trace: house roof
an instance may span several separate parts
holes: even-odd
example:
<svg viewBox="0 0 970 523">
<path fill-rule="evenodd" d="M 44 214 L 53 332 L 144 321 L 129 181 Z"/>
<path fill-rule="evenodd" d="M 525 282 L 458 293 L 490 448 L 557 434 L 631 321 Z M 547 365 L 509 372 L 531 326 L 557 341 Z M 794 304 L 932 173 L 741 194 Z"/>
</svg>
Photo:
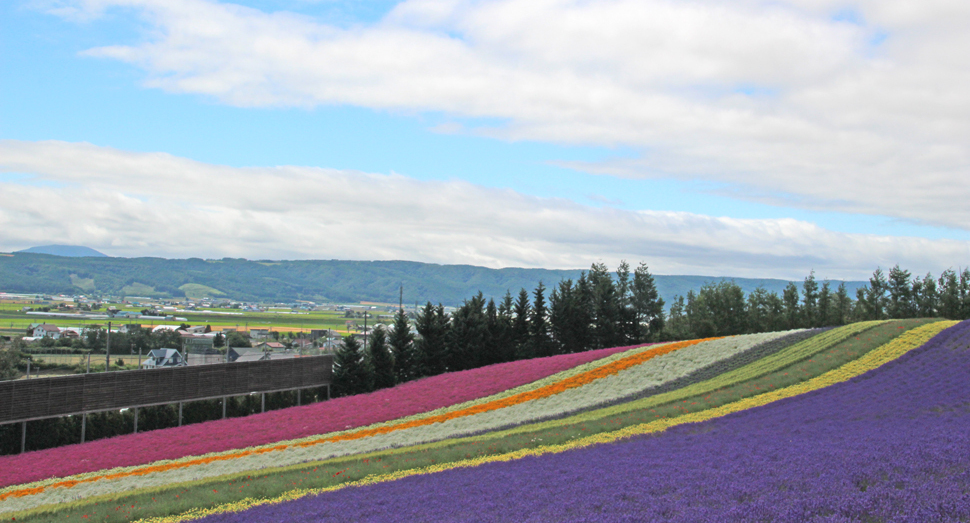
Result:
<svg viewBox="0 0 970 523">
<path fill-rule="evenodd" d="M 267 353 L 260 352 L 256 353 L 247 353 L 240 356 L 234 361 L 238 362 L 259 361 L 267 358 L 265 357 Z"/>
</svg>

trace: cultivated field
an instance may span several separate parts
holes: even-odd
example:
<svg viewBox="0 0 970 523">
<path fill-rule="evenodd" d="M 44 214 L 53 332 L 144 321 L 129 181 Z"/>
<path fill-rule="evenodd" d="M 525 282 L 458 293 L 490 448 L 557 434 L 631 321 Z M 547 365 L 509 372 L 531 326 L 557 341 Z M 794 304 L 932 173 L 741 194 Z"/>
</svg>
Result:
<svg viewBox="0 0 970 523">
<path fill-rule="evenodd" d="M 967 521 L 970 517 L 966 496 L 970 488 L 970 410 L 970 324 L 924 319 L 865 322 L 837 328 L 749 335 L 618 348 L 513 362 L 421 379 L 376 392 L 250 416 L 126 436 L 0 458 L 0 517 L 21 521 L 95 520 L 100 521 L 479 521 L 508 520 L 567 521 Z"/>
</svg>

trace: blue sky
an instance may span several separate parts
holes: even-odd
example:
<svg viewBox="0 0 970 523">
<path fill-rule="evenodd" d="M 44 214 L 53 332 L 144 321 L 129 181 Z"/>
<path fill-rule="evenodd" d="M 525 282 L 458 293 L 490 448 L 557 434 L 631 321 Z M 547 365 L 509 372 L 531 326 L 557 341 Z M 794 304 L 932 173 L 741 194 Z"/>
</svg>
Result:
<svg viewBox="0 0 970 523">
<path fill-rule="evenodd" d="M 492 241 L 480 243 L 458 216 L 438 216 L 455 230 L 425 237 L 442 225 L 431 220 L 400 225 L 388 209 L 393 193 L 351 206 L 367 218 L 342 222 L 340 231 L 302 239 L 303 247 L 260 236 L 244 240 L 230 230 L 210 244 L 182 245 L 173 229 L 165 239 L 135 233 L 106 214 L 85 213 L 69 227 L 50 212 L 2 202 L 0 219 L 18 231 L 0 239 L 0 249 L 14 250 L 40 243 L 78 243 L 116 255 L 402 259 L 497 266 L 582 267 L 593 261 L 642 260 L 664 272 L 792 276 L 817 268 L 831 277 L 856 277 L 879 265 L 898 263 L 935 272 L 967 262 L 968 227 L 956 199 L 967 194 L 965 116 L 960 111 L 941 120 L 939 96 L 953 104 L 966 98 L 959 84 L 929 100 L 913 100 L 912 85 L 875 101 L 857 88 L 888 85 L 887 67 L 920 67 L 942 79 L 958 73 L 952 63 L 929 64 L 917 58 L 941 42 L 920 40 L 899 14 L 879 4 L 823 5 L 697 2 L 688 13 L 664 2 L 460 2 L 207 2 L 97 1 L 0 3 L 0 153 L 0 181 L 9 195 L 31 188 L 71 202 L 67 189 L 92 191 L 153 204 L 131 215 L 209 212 L 204 199 L 165 198 L 146 180 L 172 175 L 151 160 L 160 152 L 212 175 L 210 195 L 234 221 L 259 207 L 232 204 L 233 175 L 266 177 L 283 165 L 357 176 L 365 191 L 389 191 L 395 174 L 413 187 L 410 199 L 433 193 L 423 211 L 436 216 L 444 193 L 457 190 L 473 204 L 482 190 L 496 198 L 493 209 L 515 200 L 521 220 L 483 232 Z M 622 234 L 606 248 L 589 235 L 580 241 L 528 219 L 557 213 L 604 227 L 674 228 L 624 241 Z M 669 16 L 686 26 L 643 43 L 623 20 Z M 423 239 L 369 248 L 312 247 L 335 235 L 342 246 L 376 234 Z M 280 208 L 252 220 L 290 222 L 321 220 L 309 210 L 288 212 L 285 192 L 276 196 Z M 252 42 L 272 42 L 280 54 L 252 59 Z M 704 244 L 710 236 L 742 239 L 746 246 Z M 921 176 L 951 188 L 952 196 L 916 183 Z M 600 20 L 594 28 L 574 27 L 577 14 Z M 941 24 L 945 14 L 928 10 L 926 25 Z M 133 172 L 115 169 L 135 158 L 144 165 Z M 88 147 L 99 159 L 78 160 L 78 147 Z M 556 23 L 568 24 L 576 37 L 561 36 Z M 725 34 L 703 34 L 713 19 Z M 899 101 L 927 106 L 899 112 Z M 762 37 L 737 42 L 754 27 Z M 321 198 L 337 195 L 321 180 Z M 839 246 L 856 245 L 859 252 L 839 254 Z M 211 22 L 216 37 L 197 28 Z M 677 41 L 686 29 L 697 41 Z M 664 51 L 641 52 L 647 43 Z M 284 226 L 266 235 L 288 235 Z"/>
</svg>

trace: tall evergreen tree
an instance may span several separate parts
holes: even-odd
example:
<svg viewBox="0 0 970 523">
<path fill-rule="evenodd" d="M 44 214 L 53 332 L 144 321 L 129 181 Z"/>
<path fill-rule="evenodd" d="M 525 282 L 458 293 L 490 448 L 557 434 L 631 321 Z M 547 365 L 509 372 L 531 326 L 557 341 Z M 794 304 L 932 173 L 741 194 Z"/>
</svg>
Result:
<svg viewBox="0 0 970 523">
<path fill-rule="evenodd" d="M 481 365 L 489 365 L 506 361 L 505 356 L 504 347 L 510 343 L 510 324 L 506 323 L 500 314 L 498 308 L 495 303 L 494 299 L 489 299 L 485 312 L 486 322 L 486 328 L 485 351 L 480 360 Z"/>
<path fill-rule="evenodd" d="M 970 317 L 970 268 L 965 268 L 960 274 L 960 312 L 956 319 L 964 320 Z"/>
<path fill-rule="evenodd" d="M 819 288 L 814 274 L 814 270 L 811 270 L 810 275 L 805 278 L 803 283 L 802 304 L 802 309 L 803 325 L 806 327 L 816 327 L 819 325 L 818 312 Z"/>
<path fill-rule="evenodd" d="M 802 325 L 800 319 L 801 313 L 799 303 L 800 300 L 798 288 L 793 282 L 789 282 L 783 291 L 782 298 L 784 306 L 786 321 L 786 329 L 793 329 L 798 328 Z"/>
<path fill-rule="evenodd" d="M 531 307 L 528 292 L 522 287 L 515 303 L 514 310 L 514 317 L 511 336 L 515 347 L 515 359 L 528 359 L 534 357 L 529 337 L 530 329 L 529 323 Z"/>
<path fill-rule="evenodd" d="M 396 381 L 402 383 L 419 377 L 420 372 L 417 352 L 407 315 L 401 307 L 395 317 L 393 328 L 388 337 L 388 345 L 394 357 Z"/>
<path fill-rule="evenodd" d="M 505 362 L 514 360 L 516 355 L 516 342 L 513 336 L 513 330 L 515 306 L 511 293 L 507 291 L 498 308 L 498 318 L 501 325 L 499 329 L 501 336 L 496 343 L 496 349 L 499 355 L 499 361 Z"/>
<path fill-rule="evenodd" d="M 488 327 L 484 309 L 484 298 L 480 291 L 476 296 L 464 302 L 452 315 L 447 342 L 447 350 L 446 363 L 449 371 L 464 370 L 478 367 L 486 349 L 486 338 L 488 334 Z"/>
<path fill-rule="evenodd" d="M 416 326 L 420 339 L 415 340 L 417 361 L 415 367 L 420 369 L 420 375 L 431 376 L 443 373 L 446 367 L 445 359 L 446 355 L 446 339 L 448 328 L 448 321 L 441 303 L 436 308 L 429 301 L 417 317 Z"/>
<path fill-rule="evenodd" d="M 601 263 L 593 263 L 587 275 L 592 292 L 593 320 L 593 331 L 595 348 L 602 348 L 618 346 L 622 345 L 623 336 L 620 327 L 621 315 L 617 289 L 606 265 Z"/>
<path fill-rule="evenodd" d="M 929 272 L 924 279 L 915 278 L 913 282 L 913 293 L 916 301 L 917 317 L 936 317 L 938 313 L 939 303 L 936 282 Z"/>
<path fill-rule="evenodd" d="M 890 270 L 887 283 L 887 289 L 889 294 L 888 301 L 888 313 L 889 317 L 897 319 L 904 318 L 909 318 L 915 316 L 915 307 L 913 302 L 912 289 L 912 285 L 910 279 L 911 275 L 909 271 L 904 270 L 897 264 Z"/>
<path fill-rule="evenodd" d="M 686 312 L 686 302 L 683 296 L 677 295 L 673 299 L 664 331 L 661 334 L 663 340 L 680 340 L 693 338 Z"/>
<path fill-rule="evenodd" d="M 545 287 L 540 280 L 533 294 L 534 299 L 530 317 L 529 334 L 532 354 L 537 357 L 544 357 L 553 355 L 553 346 L 551 342 L 547 307 L 545 301 Z"/>
<path fill-rule="evenodd" d="M 698 305 L 706 309 L 704 316 L 707 320 L 703 328 L 698 328 L 695 332 L 699 337 L 722 336 L 740 334 L 746 332 L 746 323 L 745 298 L 742 288 L 732 281 L 722 281 L 716 284 L 709 283 L 702 286 L 698 295 Z"/>
<path fill-rule="evenodd" d="M 938 288 L 939 306 L 938 311 L 941 316 L 948 319 L 956 319 L 960 318 L 960 313 L 961 303 L 959 293 L 959 286 L 956 273 L 951 269 L 946 269 L 941 275 L 938 281 Z"/>
<path fill-rule="evenodd" d="M 392 387 L 396 384 L 396 376 L 393 356 L 387 345 L 387 337 L 386 332 L 383 326 L 379 326 L 372 331 L 368 342 L 367 353 L 367 358 L 369 361 L 373 376 L 372 386 L 373 390 Z"/>
<path fill-rule="evenodd" d="M 574 286 L 572 280 L 567 279 L 561 281 L 550 295 L 550 326 L 557 353 L 573 353 L 587 350 L 591 342 L 590 337 L 590 322 L 589 311 L 585 306 L 578 286 Z"/>
<path fill-rule="evenodd" d="M 747 322 L 749 332 L 754 333 L 767 332 L 773 329 L 770 321 L 770 315 L 768 299 L 769 293 L 763 286 L 760 286 L 747 295 Z"/>
<path fill-rule="evenodd" d="M 831 325 L 835 324 L 832 318 L 832 306 L 833 298 L 829 281 L 824 281 L 819 292 L 818 299 L 818 320 L 812 327 L 818 327 Z"/>
<path fill-rule="evenodd" d="M 868 287 L 863 287 L 865 292 L 863 296 L 866 316 L 867 320 L 880 320 L 886 317 L 887 300 L 886 296 L 887 284 L 884 273 L 881 270 L 881 268 L 877 268 L 870 279 L 870 283 Z"/>
<path fill-rule="evenodd" d="M 351 335 L 343 338 L 342 343 L 334 358 L 333 381 L 334 394 L 339 397 L 367 392 L 371 390 L 373 375 L 363 355 L 359 341 Z"/>
<path fill-rule="evenodd" d="M 634 306 L 633 285 L 629 264 L 623 259 L 616 270 L 616 290 L 619 319 L 619 328 L 620 344 L 625 345 L 638 342 L 642 335 L 637 313 Z"/>
<path fill-rule="evenodd" d="M 632 287 L 632 302 L 638 328 L 637 336 L 634 342 L 653 341 L 659 340 L 660 332 L 664 329 L 664 301 L 660 296 L 653 277 L 649 271 L 646 264 L 642 263 L 635 269 Z"/>
</svg>

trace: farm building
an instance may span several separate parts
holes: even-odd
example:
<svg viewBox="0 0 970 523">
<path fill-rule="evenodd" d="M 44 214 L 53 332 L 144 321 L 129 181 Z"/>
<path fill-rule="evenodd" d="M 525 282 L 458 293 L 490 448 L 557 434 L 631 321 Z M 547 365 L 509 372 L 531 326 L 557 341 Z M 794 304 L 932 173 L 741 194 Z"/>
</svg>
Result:
<svg viewBox="0 0 970 523">
<path fill-rule="evenodd" d="M 185 364 L 180 353 L 175 349 L 168 349 L 164 348 L 150 351 L 147 357 L 140 365 L 144 368 L 156 368 L 163 367 L 184 366 Z"/>
</svg>

